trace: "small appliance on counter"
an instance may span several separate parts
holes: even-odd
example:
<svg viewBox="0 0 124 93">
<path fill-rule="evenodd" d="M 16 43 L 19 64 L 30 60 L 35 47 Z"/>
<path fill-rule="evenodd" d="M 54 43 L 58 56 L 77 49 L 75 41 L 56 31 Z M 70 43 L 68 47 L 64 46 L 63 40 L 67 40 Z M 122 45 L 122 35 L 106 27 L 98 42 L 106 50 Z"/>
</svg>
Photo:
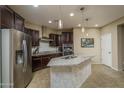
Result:
<svg viewBox="0 0 124 93">
<path fill-rule="evenodd" d="M 63 56 L 70 55 L 74 54 L 73 48 L 73 44 L 63 44 L 62 46 Z"/>
</svg>

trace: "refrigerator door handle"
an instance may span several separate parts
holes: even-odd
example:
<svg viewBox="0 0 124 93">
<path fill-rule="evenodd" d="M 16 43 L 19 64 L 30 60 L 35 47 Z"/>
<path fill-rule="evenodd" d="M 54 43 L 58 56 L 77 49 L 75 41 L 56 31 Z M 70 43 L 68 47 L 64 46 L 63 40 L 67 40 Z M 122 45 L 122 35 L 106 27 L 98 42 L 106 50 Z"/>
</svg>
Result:
<svg viewBox="0 0 124 93">
<path fill-rule="evenodd" d="M 23 54 L 24 58 L 24 67 L 23 72 L 26 72 L 27 64 L 27 59 L 28 61 L 27 56 L 27 47 L 26 40 L 23 40 L 23 48 L 24 56 Z"/>
</svg>

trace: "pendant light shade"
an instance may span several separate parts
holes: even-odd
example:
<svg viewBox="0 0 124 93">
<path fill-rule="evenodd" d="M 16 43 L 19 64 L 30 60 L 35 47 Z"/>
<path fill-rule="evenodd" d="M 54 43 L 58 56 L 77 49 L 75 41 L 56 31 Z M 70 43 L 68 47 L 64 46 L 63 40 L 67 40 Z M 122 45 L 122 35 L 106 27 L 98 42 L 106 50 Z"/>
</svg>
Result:
<svg viewBox="0 0 124 93">
<path fill-rule="evenodd" d="M 63 24 L 61 19 L 59 20 L 58 21 L 58 29 L 62 29 L 63 28 Z"/>
<path fill-rule="evenodd" d="M 85 31 L 85 28 L 83 26 L 81 29 L 82 33 L 86 32 Z"/>
<path fill-rule="evenodd" d="M 85 32 L 84 23 L 83 13 L 84 11 L 84 7 L 83 7 L 81 8 L 80 9 L 80 10 L 82 14 L 82 27 L 81 30 L 83 34 Z"/>
<path fill-rule="evenodd" d="M 63 23 L 62 19 L 63 19 L 62 7 L 63 6 L 59 5 L 59 9 L 58 7 L 60 13 L 58 15 L 58 22 L 57 20 L 58 24 L 58 29 L 62 29 L 63 27 Z"/>
</svg>

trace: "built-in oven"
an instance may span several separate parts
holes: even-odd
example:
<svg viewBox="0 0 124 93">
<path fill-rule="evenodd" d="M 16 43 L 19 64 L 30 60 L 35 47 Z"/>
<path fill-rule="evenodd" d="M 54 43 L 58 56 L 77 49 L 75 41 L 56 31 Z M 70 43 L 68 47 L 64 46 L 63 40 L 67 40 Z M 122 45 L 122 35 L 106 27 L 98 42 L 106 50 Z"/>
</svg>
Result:
<svg viewBox="0 0 124 93">
<path fill-rule="evenodd" d="M 70 55 L 72 55 L 74 53 L 73 48 L 73 44 L 63 44 L 62 47 L 63 56 Z"/>
</svg>

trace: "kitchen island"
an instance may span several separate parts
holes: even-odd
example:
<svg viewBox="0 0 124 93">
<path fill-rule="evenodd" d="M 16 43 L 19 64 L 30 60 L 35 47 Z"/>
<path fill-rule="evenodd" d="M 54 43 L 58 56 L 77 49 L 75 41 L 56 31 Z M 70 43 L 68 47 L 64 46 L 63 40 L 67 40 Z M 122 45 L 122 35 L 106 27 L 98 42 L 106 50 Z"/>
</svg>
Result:
<svg viewBox="0 0 124 93">
<path fill-rule="evenodd" d="M 71 55 L 69 56 L 65 56 L 51 59 L 47 66 L 50 66 L 50 87 L 53 88 L 77 88 L 81 86 L 90 75 L 91 73 L 91 58 L 95 57 L 94 56 L 78 55 Z"/>
</svg>

